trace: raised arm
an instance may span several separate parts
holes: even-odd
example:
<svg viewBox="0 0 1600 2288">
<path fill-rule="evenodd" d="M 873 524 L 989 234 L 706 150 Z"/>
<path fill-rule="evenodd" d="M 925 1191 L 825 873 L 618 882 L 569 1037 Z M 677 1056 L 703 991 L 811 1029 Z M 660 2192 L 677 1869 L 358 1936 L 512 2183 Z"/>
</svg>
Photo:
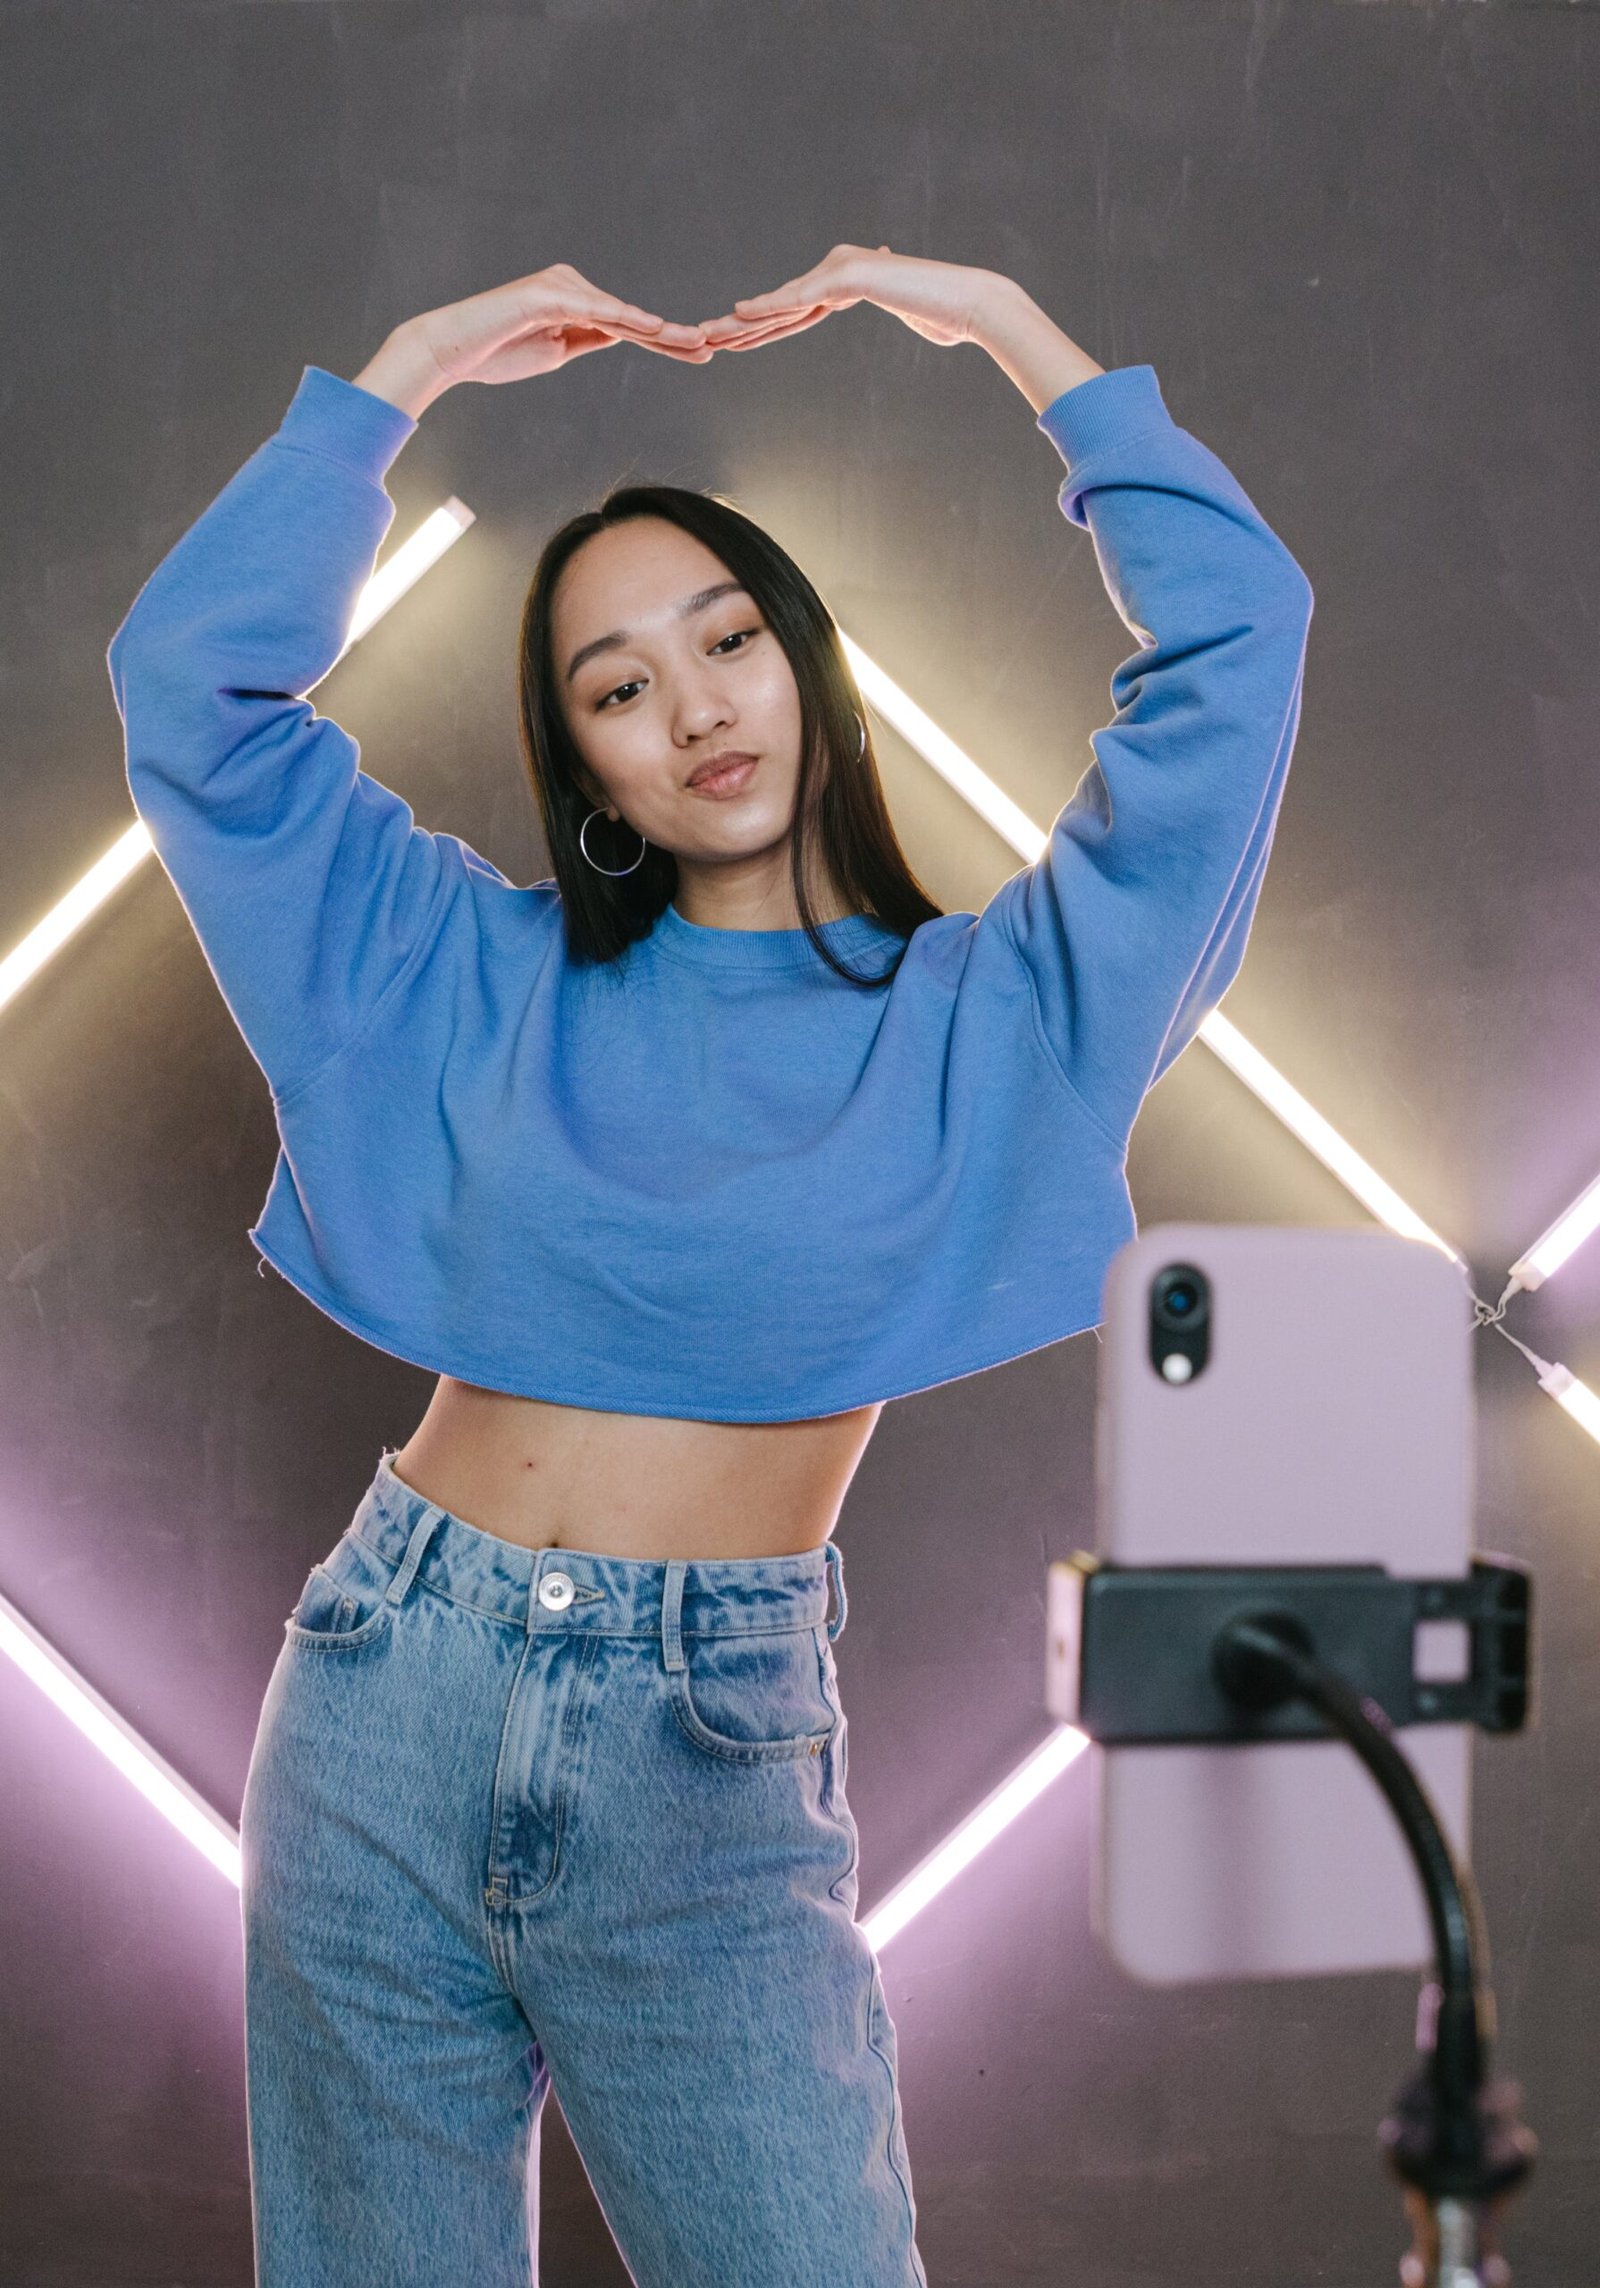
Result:
<svg viewBox="0 0 1600 2288">
<path fill-rule="evenodd" d="M 316 713 L 307 698 L 341 654 L 356 603 L 395 513 L 383 479 L 429 401 L 460 380 L 520 380 L 624 339 L 700 362 L 708 355 L 695 328 L 673 325 L 606 295 L 563 265 L 399 327 L 354 383 L 308 365 L 283 420 L 151 574 L 109 644 L 108 669 L 125 732 L 127 784 L 241 1033 L 280 1100 L 304 1085 L 359 1035 L 413 960 L 423 957 L 466 874 L 463 844 L 418 828 L 406 802 L 360 770 L 358 744 L 336 723 Z"/>
<path fill-rule="evenodd" d="M 1066 1083 L 1120 1147 L 1148 1088 L 1171 1063 L 1237 974 L 1259 893 L 1295 732 L 1311 593 L 1305 577 L 1220 461 L 1171 419 L 1149 366 L 1104 371 L 1013 281 L 998 273 L 841 244 L 810 271 L 708 323 L 706 341 L 736 351 L 776 341 L 864 300 L 886 310 L 933 343 L 983 347 L 1023 393 L 1069 469 L 1058 496 L 1064 515 L 1090 531 L 1110 599 L 1141 647 L 1112 678 L 1115 720 L 1091 739 L 1095 760 L 1054 822 L 1041 857 L 1005 882 L 979 920 L 1002 933 L 1030 977 L 1040 1032 Z"/>
<path fill-rule="evenodd" d="M 1068 466 L 1058 497 L 1064 515 L 1090 532 L 1109 597 L 1140 646 L 1112 676 L 1113 722 L 1091 736 L 1094 761 L 1053 823 L 1042 855 L 1003 885 L 982 918 L 1005 929 L 1032 981 L 1041 1030 L 1067 1082 L 1120 1145 L 1145 1096 L 1224 994 L 1241 964 L 1270 849 L 1297 723 L 1311 591 L 1301 570 L 1215 455 L 1170 419 L 1152 368 L 1135 365 L 1083 381 L 1044 407 L 1037 420 Z"/>
<path fill-rule="evenodd" d="M 357 600 L 395 511 L 382 477 L 416 424 L 409 416 L 320 367 L 308 365 L 277 432 L 256 450 L 148 579 L 109 645 L 108 668 L 124 726 L 128 787 L 240 1030 L 277 1096 L 287 1096 L 352 1038 L 423 939 L 445 883 L 447 862 L 438 839 L 416 827 L 408 805 L 360 771 L 357 742 L 305 698 L 339 657 Z"/>
</svg>

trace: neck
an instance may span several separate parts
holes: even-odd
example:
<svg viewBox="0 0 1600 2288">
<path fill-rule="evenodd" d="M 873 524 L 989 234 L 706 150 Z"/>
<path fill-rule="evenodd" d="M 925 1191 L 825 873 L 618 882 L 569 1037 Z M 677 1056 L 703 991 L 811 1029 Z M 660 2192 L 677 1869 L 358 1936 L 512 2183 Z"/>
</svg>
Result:
<svg viewBox="0 0 1600 2288">
<path fill-rule="evenodd" d="M 797 929 L 803 926 L 793 893 L 787 847 L 774 855 L 764 854 L 754 860 L 711 865 L 679 859 L 678 881 L 672 902 L 681 918 L 702 927 L 741 930 Z M 829 880 L 813 889 L 817 921 L 843 919 L 853 910 Z"/>
</svg>

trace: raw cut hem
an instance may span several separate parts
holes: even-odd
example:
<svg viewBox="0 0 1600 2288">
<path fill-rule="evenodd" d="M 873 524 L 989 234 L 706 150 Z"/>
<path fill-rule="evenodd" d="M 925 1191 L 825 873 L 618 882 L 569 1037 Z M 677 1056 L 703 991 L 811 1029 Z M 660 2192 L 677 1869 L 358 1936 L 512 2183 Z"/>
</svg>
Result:
<svg viewBox="0 0 1600 2288">
<path fill-rule="evenodd" d="M 682 1401 L 633 1396 L 623 1405 L 603 1400 L 594 1390 L 543 1382 L 538 1388 L 508 1381 L 504 1371 L 489 1361 L 441 1351 L 424 1357 L 406 1348 L 395 1332 L 373 1326 L 338 1302 L 315 1282 L 292 1269 L 252 1226 L 248 1235 L 263 1260 L 270 1262 L 282 1278 L 338 1325 L 374 1347 L 418 1368 L 512 1395 L 598 1411 L 631 1413 L 665 1418 L 757 1423 L 819 1419 L 915 1394 L 1019 1358 L 1098 1326 L 1098 1319 L 1074 1317 L 1071 1322 L 1013 1345 L 937 1365 L 914 1383 L 890 1390 L 861 1390 L 831 1399 L 826 1405 L 801 1408 L 716 1405 L 715 1410 L 686 1416 Z"/>
</svg>

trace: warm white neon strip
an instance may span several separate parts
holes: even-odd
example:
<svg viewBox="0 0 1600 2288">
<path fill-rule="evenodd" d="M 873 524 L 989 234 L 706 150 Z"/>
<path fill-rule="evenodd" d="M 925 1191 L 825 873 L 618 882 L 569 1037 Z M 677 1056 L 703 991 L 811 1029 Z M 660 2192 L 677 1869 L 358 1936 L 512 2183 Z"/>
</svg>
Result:
<svg viewBox="0 0 1600 2288">
<path fill-rule="evenodd" d="M 9 1601 L 0 1596 L 0 1648 L 109 1761 L 209 1861 L 237 1887 L 242 1883 L 239 1836 L 178 1772 L 167 1764 Z"/>
<path fill-rule="evenodd" d="M 841 630 L 841 641 L 859 687 L 869 704 L 966 800 L 1027 863 L 1035 861 L 1046 845 L 1047 835 L 852 639 Z"/>
<path fill-rule="evenodd" d="M 1385 1180 L 1239 1031 L 1219 1010 L 1212 1010 L 1199 1028 L 1198 1035 L 1382 1223 L 1401 1236 L 1425 1241 L 1459 1264 L 1465 1260 L 1421 1219 Z"/>
<path fill-rule="evenodd" d="M 474 512 L 453 495 L 424 521 L 369 579 L 357 601 L 344 648 L 349 649 L 448 550 L 474 520 Z"/>
<path fill-rule="evenodd" d="M 110 848 L 0 962 L 0 1008 L 4 1007 L 151 852 L 151 840 L 145 824 L 138 820 Z"/>
<path fill-rule="evenodd" d="M 1559 1269 L 1600 1226 L 1600 1176 L 1596 1177 L 1510 1269 L 1512 1287 L 1532 1291 Z"/>
<path fill-rule="evenodd" d="M 860 1923 L 875 1952 L 899 1932 L 939 1894 L 1077 1759 L 1089 1742 L 1075 1726 L 1060 1725 L 914 1869 Z"/>
<path fill-rule="evenodd" d="M 1600 1444 L 1600 1396 L 1561 1364 L 1555 1362 L 1538 1375 L 1539 1383 L 1596 1442 Z"/>
<path fill-rule="evenodd" d="M 1434 1232 L 1279 1071 L 1218 1011 L 1211 1012 L 1197 1034 L 1381 1222 L 1401 1236 L 1424 1240 L 1460 1264 L 1464 1259 Z M 1023 812 L 842 629 L 841 641 L 863 696 L 995 829 L 1028 864 L 1037 859 L 1047 845 L 1047 833 Z"/>
<path fill-rule="evenodd" d="M 110 847 L 0 962 L 0 1010 L 15 996 L 154 849 L 147 826 L 139 819 Z M 340 657 L 422 576 L 474 520 L 474 513 L 453 495 L 375 572 L 362 589 Z"/>
</svg>

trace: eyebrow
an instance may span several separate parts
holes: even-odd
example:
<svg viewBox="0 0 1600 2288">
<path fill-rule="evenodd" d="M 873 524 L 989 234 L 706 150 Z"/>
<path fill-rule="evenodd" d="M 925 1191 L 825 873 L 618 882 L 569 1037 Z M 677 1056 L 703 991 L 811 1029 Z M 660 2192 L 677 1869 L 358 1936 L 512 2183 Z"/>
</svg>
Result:
<svg viewBox="0 0 1600 2288">
<path fill-rule="evenodd" d="M 730 593 L 747 593 L 743 584 L 735 580 L 727 580 L 706 588 L 680 601 L 674 609 L 674 617 L 681 620 L 692 616 L 719 598 Z M 566 680 L 570 683 L 580 667 L 593 657 L 605 651 L 625 648 L 628 641 L 628 630 L 618 630 L 600 637 L 580 648 L 573 656 L 566 671 Z"/>
</svg>

